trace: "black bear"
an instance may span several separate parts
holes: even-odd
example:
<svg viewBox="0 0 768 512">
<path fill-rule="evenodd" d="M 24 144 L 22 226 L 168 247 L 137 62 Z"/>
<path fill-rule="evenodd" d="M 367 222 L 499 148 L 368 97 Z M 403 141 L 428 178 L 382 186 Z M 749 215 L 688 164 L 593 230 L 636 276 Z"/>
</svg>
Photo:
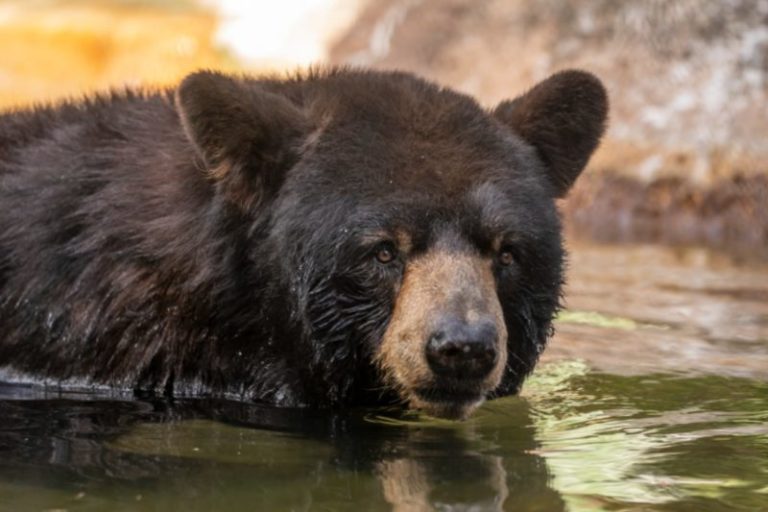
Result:
<svg viewBox="0 0 768 512">
<path fill-rule="evenodd" d="M 286 406 L 338 407 L 399 402 L 440 417 L 465 417 L 486 398 L 515 393 L 545 346 L 559 302 L 564 256 L 555 199 L 566 193 L 587 162 L 604 131 L 608 105 L 600 80 L 583 71 L 561 71 L 519 97 L 485 111 L 472 98 L 404 73 L 331 68 L 284 79 L 235 77 L 203 70 L 186 77 L 178 87 L 154 93 L 123 92 L 0 116 L 0 380 L 77 387 L 101 386 L 172 395 L 214 395 Z"/>
</svg>

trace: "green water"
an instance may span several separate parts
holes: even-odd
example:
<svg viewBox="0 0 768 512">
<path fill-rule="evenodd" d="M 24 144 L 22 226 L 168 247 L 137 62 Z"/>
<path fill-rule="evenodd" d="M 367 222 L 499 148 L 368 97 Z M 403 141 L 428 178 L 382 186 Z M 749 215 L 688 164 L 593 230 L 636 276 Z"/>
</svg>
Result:
<svg viewBox="0 0 768 512">
<path fill-rule="evenodd" d="M 59 395 L 15 387 L 0 387 L 0 511 L 302 511 L 306 510 L 485 511 L 768 511 L 768 272 L 765 267 L 739 266 L 704 253 L 677 253 L 656 248 L 625 249 L 587 248 L 573 252 L 568 309 L 559 319 L 558 334 L 522 395 L 490 402 L 468 421 L 455 423 L 389 410 L 364 410 L 335 414 L 309 411 L 272 409 L 231 402 L 140 400 L 90 395 Z"/>
<path fill-rule="evenodd" d="M 65 399 L 11 400 L 0 403 L 4 418 L 0 446 L 6 455 L 0 463 L 0 509 L 9 511 L 38 510 L 257 510 L 659 510 L 677 511 L 768 510 L 768 383 L 746 379 L 709 376 L 651 375 L 628 377 L 591 372 L 581 363 L 551 363 L 541 368 L 521 398 L 508 398 L 489 403 L 471 421 L 454 423 L 384 411 L 361 411 L 345 416 L 269 410 L 239 404 L 187 401 L 179 403 Z"/>
</svg>

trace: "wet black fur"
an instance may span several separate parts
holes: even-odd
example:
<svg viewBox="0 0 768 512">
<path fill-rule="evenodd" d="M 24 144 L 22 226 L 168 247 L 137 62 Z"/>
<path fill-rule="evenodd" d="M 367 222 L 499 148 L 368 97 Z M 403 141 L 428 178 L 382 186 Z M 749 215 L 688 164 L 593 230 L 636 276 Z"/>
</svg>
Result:
<svg viewBox="0 0 768 512">
<path fill-rule="evenodd" d="M 580 171 L 602 134 L 607 105 L 602 85 L 586 72 L 564 73 L 539 86 L 531 103 L 524 98 L 500 105 L 495 114 L 482 109 L 470 98 L 405 74 L 340 69 L 315 72 L 288 79 L 231 78 L 213 73 L 192 74 L 178 89 L 149 94 L 127 92 L 0 116 L 0 363 L 3 378 L 87 386 L 93 384 L 177 394 L 219 394 L 283 405 L 335 405 L 384 402 L 395 399 L 381 382 L 371 361 L 389 318 L 405 263 L 439 243 L 494 258 L 493 239 L 500 236 L 516 255 L 515 265 L 496 269 L 498 290 L 509 332 L 509 366 L 496 396 L 515 392 L 544 348 L 559 301 L 564 256 L 554 198 L 563 195 Z M 378 244 L 399 228 L 413 236 L 413 251 L 384 266 L 374 258 Z"/>
</svg>

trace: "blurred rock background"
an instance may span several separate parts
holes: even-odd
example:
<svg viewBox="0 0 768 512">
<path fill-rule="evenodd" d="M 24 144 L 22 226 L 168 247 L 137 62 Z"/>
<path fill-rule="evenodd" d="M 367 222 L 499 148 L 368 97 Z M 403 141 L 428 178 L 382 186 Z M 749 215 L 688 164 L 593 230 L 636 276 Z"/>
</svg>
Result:
<svg viewBox="0 0 768 512">
<path fill-rule="evenodd" d="M 571 0 L 284 0 L 280 2 L 221 0 L 32 0 L 0 2 L 0 106 L 14 106 L 126 84 L 169 84 L 198 66 L 251 71 L 290 69 L 317 62 L 410 70 L 472 95 L 489 107 L 522 91 L 555 71 L 576 66 L 593 72 L 606 82 L 612 101 L 610 130 L 582 180 L 563 205 L 571 238 L 706 245 L 749 256 L 768 257 L 768 0 Z"/>
<path fill-rule="evenodd" d="M 639 241 L 706 244 L 745 254 L 768 255 L 768 0 L 730 0 L 714 2 L 702 0 L 570 0 L 508 1 L 502 0 L 388 0 L 369 3 L 356 24 L 331 48 L 331 62 L 411 70 L 476 96 L 489 107 L 559 70 L 574 67 L 590 70 L 606 83 L 612 102 L 610 129 L 589 170 L 564 205 L 572 235 L 608 241 Z"/>
</svg>

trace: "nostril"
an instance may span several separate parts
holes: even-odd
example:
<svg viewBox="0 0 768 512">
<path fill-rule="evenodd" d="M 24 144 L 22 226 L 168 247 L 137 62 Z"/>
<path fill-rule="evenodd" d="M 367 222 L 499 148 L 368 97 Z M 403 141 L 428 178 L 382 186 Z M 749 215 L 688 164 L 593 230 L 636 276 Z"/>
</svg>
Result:
<svg viewBox="0 0 768 512">
<path fill-rule="evenodd" d="M 431 335 L 427 344 L 427 352 L 439 352 L 442 348 L 444 344 L 445 334 L 443 331 L 439 331 Z"/>
<path fill-rule="evenodd" d="M 444 331 L 441 330 L 434 333 L 432 335 L 430 339 L 435 343 L 439 343 L 443 341 L 444 340 L 446 335 Z"/>
<path fill-rule="evenodd" d="M 455 355 L 467 358 L 482 358 L 495 353 L 495 349 L 492 343 L 478 340 L 473 340 L 471 341 L 465 341 L 460 343 L 456 348 Z"/>
</svg>

